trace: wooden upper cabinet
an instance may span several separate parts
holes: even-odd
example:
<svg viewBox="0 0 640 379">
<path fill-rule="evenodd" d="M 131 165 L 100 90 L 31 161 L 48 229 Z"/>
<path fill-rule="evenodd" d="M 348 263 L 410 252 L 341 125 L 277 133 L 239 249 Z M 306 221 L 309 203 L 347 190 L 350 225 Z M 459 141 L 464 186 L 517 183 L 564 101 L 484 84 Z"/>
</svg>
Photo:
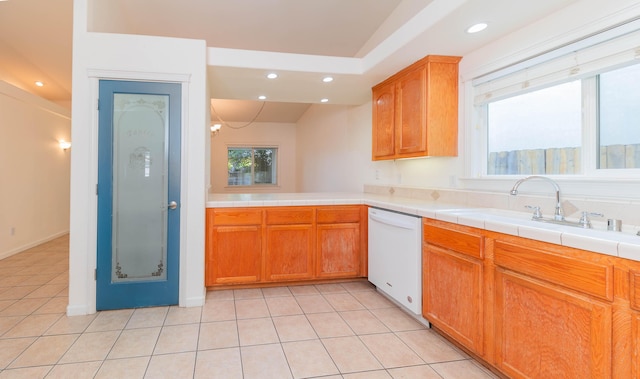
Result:
<svg viewBox="0 0 640 379">
<path fill-rule="evenodd" d="M 373 133 L 372 137 L 373 151 L 373 159 L 390 159 L 394 157 L 395 153 L 395 83 L 389 83 L 373 88 Z"/>
<path fill-rule="evenodd" d="M 426 152 L 426 135 L 427 129 L 425 109 L 426 109 L 426 68 L 422 68 L 410 72 L 399 78 L 396 85 L 396 128 L 395 126 L 396 138 L 395 151 L 397 155 L 413 154 Z"/>
<path fill-rule="evenodd" d="M 457 156 L 458 116 L 458 63 L 461 57 L 435 56 L 427 56 L 377 85 L 373 87 L 373 113 L 372 160 L 378 160 L 428 156 Z"/>
</svg>

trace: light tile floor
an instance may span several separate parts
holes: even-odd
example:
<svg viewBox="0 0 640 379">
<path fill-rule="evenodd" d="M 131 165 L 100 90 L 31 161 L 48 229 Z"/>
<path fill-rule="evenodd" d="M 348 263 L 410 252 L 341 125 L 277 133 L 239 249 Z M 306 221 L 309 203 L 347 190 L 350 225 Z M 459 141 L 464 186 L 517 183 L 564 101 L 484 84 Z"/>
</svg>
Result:
<svg viewBox="0 0 640 379">
<path fill-rule="evenodd" d="M 65 313 L 68 297 L 68 237 L 62 237 L 0 261 L 0 378 L 213 378 L 230 379 L 343 378 L 347 379 L 407 378 L 482 379 L 496 377 L 428 328 L 410 317 L 381 295 L 367 282 L 296 286 L 255 289 L 210 291 L 205 306 L 192 308 L 162 307 L 98 312 L 94 315 L 67 317 Z"/>
</svg>

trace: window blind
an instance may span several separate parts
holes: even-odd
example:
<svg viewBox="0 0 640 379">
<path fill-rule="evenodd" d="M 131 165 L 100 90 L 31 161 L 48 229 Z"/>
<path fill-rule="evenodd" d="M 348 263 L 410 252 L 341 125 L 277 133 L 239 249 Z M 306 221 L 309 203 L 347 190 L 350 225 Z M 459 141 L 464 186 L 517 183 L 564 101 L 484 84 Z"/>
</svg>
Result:
<svg viewBox="0 0 640 379">
<path fill-rule="evenodd" d="M 475 105 L 482 105 L 487 103 L 561 83 L 580 79 L 613 69 L 640 62 L 640 18 L 561 47 L 480 77 L 473 80 Z"/>
</svg>

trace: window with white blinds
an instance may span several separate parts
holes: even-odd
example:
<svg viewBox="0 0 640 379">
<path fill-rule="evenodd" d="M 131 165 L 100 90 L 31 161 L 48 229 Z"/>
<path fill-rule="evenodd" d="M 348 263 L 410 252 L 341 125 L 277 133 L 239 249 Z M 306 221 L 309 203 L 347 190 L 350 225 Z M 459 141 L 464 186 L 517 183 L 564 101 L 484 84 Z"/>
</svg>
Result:
<svg viewBox="0 0 640 379">
<path fill-rule="evenodd" d="M 584 78 L 620 67 L 640 62 L 640 20 L 635 20 L 557 49 L 483 76 L 473 80 L 474 92 L 474 104 L 479 105 L 557 84 Z"/>
<path fill-rule="evenodd" d="M 487 137 L 485 175 L 528 175 L 532 174 L 553 175 L 597 175 L 605 171 L 636 170 L 640 168 L 640 58 L 640 20 L 636 20 L 484 76 L 473 80 L 474 104 Z"/>
</svg>

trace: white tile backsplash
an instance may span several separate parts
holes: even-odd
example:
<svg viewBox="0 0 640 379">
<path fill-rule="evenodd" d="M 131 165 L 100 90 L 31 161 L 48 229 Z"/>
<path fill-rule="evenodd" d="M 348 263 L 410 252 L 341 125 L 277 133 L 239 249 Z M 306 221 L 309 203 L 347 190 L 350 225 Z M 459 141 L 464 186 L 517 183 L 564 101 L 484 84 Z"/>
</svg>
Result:
<svg viewBox="0 0 640 379">
<path fill-rule="evenodd" d="M 508 209 L 510 195 L 508 194 L 495 193 L 477 192 L 469 192 L 467 195 L 467 201 L 469 206 L 474 207 L 484 207 L 502 209 Z"/>
</svg>

